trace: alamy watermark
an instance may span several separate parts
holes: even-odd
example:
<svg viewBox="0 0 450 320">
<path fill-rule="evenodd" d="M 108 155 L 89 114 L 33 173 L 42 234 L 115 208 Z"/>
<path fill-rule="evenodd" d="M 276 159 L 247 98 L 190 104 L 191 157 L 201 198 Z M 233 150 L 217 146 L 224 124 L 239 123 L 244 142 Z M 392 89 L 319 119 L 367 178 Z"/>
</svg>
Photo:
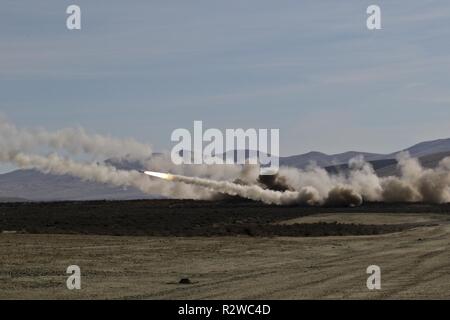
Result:
<svg viewBox="0 0 450 320">
<path fill-rule="evenodd" d="M 81 288 L 81 270 L 79 266 L 77 265 L 71 265 L 67 268 L 66 273 L 71 275 L 66 279 L 66 285 L 69 290 L 75 290 L 73 289 L 80 290 Z"/>
<path fill-rule="evenodd" d="M 66 20 L 66 26 L 68 30 L 81 30 L 81 9 L 79 5 L 72 4 L 67 7 L 66 12 L 69 15 Z M 374 4 L 367 7 L 366 12 L 369 15 L 366 20 L 366 25 L 369 30 L 377 30 L 381 29 L 381 10 L 380 6 Z"/>
<path fill-rule="evenodd" d="M 366 272 L 366 273 L 371 275 L 367 278 L 366 285 L 369 290 L 380 290 L 381 288 L 381 268 L 377 265 L 371 265 L 367 267 Z"/>
<path fill-rule="evenodd" d="M 66 26 L 68 30 L 81 30 L 81 8 L 77 5 L 71 5 L 67 7 L 66 12 L 69 15 L 66 20 Z"/>
<path fill-rule="evenodd" d="M 251 128 L 245 130 L 241 128 L 237 129 L 226 129 L 224 134 L 221 130 L 215 128 L 211 128 L 204 130 L 202 121 L 194 121 L 193 134 L 188 129 L 180 128 L 172 131 L 171 140 L 178 143 L 171 149 L 171 159 L 173 163 L 177 165 L 186 164 L 205 164 L 209 165 L 218 164 L 247 164 L 260 165 L 260 173 L 264 175 L 270 175 L 278 172 L 279 164 L 279 129 L 257 129 Z"/>
<path fill-rule="evenodd" d="M 369 16 L 368 16 L 366 21 L 366 25 L 369 30 L 379 30 L 382 28 L 381 25 L 381 8 L 377 5 L 370 5 L 367 9 L 366 11 Z"/>
</svg>

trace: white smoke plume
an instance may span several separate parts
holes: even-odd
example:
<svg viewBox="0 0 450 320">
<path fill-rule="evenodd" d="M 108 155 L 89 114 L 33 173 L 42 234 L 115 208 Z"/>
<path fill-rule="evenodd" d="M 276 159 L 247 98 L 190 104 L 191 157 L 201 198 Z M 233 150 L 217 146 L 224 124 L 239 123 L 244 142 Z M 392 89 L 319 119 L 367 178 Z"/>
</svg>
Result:
<svg viewBox="0 0 450 320">
<path fill-rule="evenodd" d="M 58 154 L 51 154 L 47 156 L 25 154 L 23 153 L 0 151 L 0 162 L 5 162 L 12 163 L 21 168 L 28 169 L 35 169 L 41 172 L 59 175 L 70 175 L 80 178 L 85 181 L 89 181 L 122 187 L 133 187 L 147 194 L 158 194 L 170 197 L 190 199 L 208 199 L 214 195 L 209 191 L 195 186 L 151 180 L 141 173 L 135 170 L 119 170 L 114 167 L 95 162 L 91 163 L 83 163 L 60 157 Z"/>
<path fill-rule="evenodd" d="M 148 159 L 151 155 L 151 146 L 137 142 L 132 139 L 118 139 L 97 134 L 88 134 L 82 127 L 74 128 L 67 128 L 51 132 L 41 128 L 26 129 L 20 128 L 9 122 L 5 118 L 0 116 L 0 148 L 3 150 L 15 150 L 23 152 L 33 152 L 40 148 L 46 148 L 52 150 L 63 150 L 72 155 L 89 155 L 95 157 L 103 156 L 106 157 L 126 156 L 129 160 L 141 160 Z"/>
</svg>

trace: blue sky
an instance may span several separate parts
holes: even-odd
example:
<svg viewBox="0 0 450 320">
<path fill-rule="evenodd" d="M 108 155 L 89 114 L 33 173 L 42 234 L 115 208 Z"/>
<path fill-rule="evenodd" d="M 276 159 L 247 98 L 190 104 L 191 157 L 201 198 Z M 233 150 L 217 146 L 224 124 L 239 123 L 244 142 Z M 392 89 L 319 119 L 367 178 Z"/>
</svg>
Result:
<svg viewBox="0 0 450 320">
<path fill-rule="evenodd" d="M 66 1 L 57 0 L 25 1 L 10 0 L 1 2 L 0 19 L 0 111 L 20 126 L 40 126 L 52 129 L 80 125 L 90 131 L 137 139 L 153 145 L 155 150 L 171 150 L 170 133 L 177 128 L 192 128 L 194 120 L 203 120 L 205 127 L 228 128 L 280 128 L 281 155 L 289 155 L 315 150 L 332 153 L 350 150 L 390 152 L 424 140 L 450 137 L 450 2 L 423 0 L 395 1 L 334 1 L 269 0 L 141 1 L 88 0 Z M 66 30 L 66 6 L 77 3 L 82 8 L 82 31 Z M 366 28 L 366 7 L 377 3 L 382 9 L 382 30 L 370 31 Z"/>
</svg>

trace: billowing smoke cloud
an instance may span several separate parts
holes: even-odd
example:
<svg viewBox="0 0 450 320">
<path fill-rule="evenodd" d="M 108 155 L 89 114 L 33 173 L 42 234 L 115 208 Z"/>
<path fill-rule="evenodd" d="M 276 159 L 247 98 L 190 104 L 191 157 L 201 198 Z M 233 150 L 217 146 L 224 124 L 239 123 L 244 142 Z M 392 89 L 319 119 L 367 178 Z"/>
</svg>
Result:
<svg viewBox="0 0 450 320">
<path fill-rule="evenodd" d="M 97 134 L 89 134 L 82 128 L 66 128 L 58 131 L 50 132 L 42 128 L 28 129 L 19 129 L 13 124 L 7 121 L 4 117 L 0 117 L 0 147 L 4 150 L 19 150 L 23 152 L 34 152 L 40 148 L 46 148 L 50 150 L 63 150 L 72 155 L 89 155 L 94 157 L 103 156 L 108 157 L 125 156 L 131 160 L 141 160 L 148 159 L 151 155 L 151 146 L 137 142 L 132 139 L 118 139 Z"/>
<path fill-rule="evenodd" d="M 398 157 L 400 171 L 401 171 L 400 177 L 388 177 L 381 180 L 382 191 L 382 195 L 381 199 L 387 201 L 402 201 L 415 202 L 419 201 L 435 203 L 443 203 L 450 202 L 450 156 L 441 160 L 437 167 L 433 169 L 427 168 L 423 168 L 417 159 L 411 158 L 408 154 L 404 153 Z"/>
<path fill-rule="evenodd" d="M 213 180 L 175 175 L 173 180 L 207 188 L 213 191 L 278 205 L 302 204 L 336 206 L 359 206 L 365 201 L 406 202 L 415 202 L 419 201 L 437 203 L 450 202 L 450 158 L 443 159 L 435 169 L 423 168 L 417 159 L 412 158 L 406 153 L 400 153 L 397 158 L 401 176 L 378 177 L 370 164 L 364 161 L 362 157 L 353 158 L 349 163 L 349 173 L 329 174 L 326 170 L 312 164 L 304 170 L 286 167 L 282 167 L 277 175 L 269 179 L 252 180 L 250 184 Z M 275 184 L 281 191 L 272 189 Z"/>
<path fill-rule="evenodd" d="M 406 202 L 420 202 L 443 203 L 450 202 L 450 157 L 442 160 L 436 168 L 432 169 L 423 167 L 417 159 L 410 157 L 408 153 L 400 153 L 397 157 L 398 165 L 400 172 L 400 176 L 378 177 L 370 164 L 364 161 L 362 157 L 353 158 L 349 163 L 349 173 L 330 175 L 325 169 L 312 165 L 303 171 L 291 168 L 281 168 L 279 175 L 285 178 L 288 185 L 297 190 L 306 186 L 314 187 L 319 194 L 320 202 L 329 205 L 357 205 L 365 201 Z"/>
<path fill-rule="evenodd" d="M 371 165 L 360 158 L 352 159 L 349 163 L 350 170 L 346 173 L 330 174 L 324 169 L 312 164 L 303 170 L 286 167 L 280 168 L 278 174 L 270 178 L 258 177 L 259 167 L 250 165 L 243 166 L 233 165 L 196 165 L 174 166 L 167 154 L 150 158 L 151 148 L 147 145 L 131 140 L 117 139 L 96 134 L 91 135 L 81 128 L 73 129 L 64 129 L 52 132 L 42 129 L 21 129 L 0 118 L 0 162 L 10 162 L 21 168 L 33 168 L 45 173 L 75 176 L 85 180 L 125 187 L 133 187 L 149 194 L 158 194 L 174 198 L 210 199 L 219 194 L 241 197 L 270 204 L 284 205 L 301 204 L 311 205 L 354 206 L 360 205 L 363 201 L 410 202 L 420 201 L 438 203 L 450 202 L 450 158 L 444 158 L 435 169 L 423 168 L 418 160 L 410 157 L 405 153 L 398 155 L 399 176 L 378 177 Z M 135 170 L 121 170 L 97 160 L 110 157 L 123 158 L 137 161 L 146 169 L 171 173 L 173 178 L 169 181 L 151 178 Z M 73 155 L 96 159 L 88 161 L 74 160 Z M 51 151 L 50 155 L 42 154 Z"/>
</svg>

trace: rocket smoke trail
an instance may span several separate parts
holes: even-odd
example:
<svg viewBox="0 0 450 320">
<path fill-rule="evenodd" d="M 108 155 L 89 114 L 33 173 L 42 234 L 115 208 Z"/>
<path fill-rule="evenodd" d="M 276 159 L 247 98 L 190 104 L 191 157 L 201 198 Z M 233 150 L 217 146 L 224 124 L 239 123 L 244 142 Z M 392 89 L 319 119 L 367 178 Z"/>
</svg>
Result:
<svg viewBox="0 0 450 320">
<path fill-rule="evenodd" d="M 283 192 L 265 189 L 257 185 L 243 185 L 227 181 L 217 181 L 208 179 L 175 175 L 149 171 L 143 172 L 148 175 L 171 181 L 176 181 L 203 187 L 211 190 L 233 196 L 238 196 L 257 201 L 261 201 L 268 204 L 275 204 L 279 205 L 284 204 L 288 204 L 303 203 L 311 205 L 319 204 L 319 200 L 318 196 L 312 188 L 305 187 L 298 191 L 285 191 Z"/>
<path fill-rule="evenodd" d="M 437 203 L 450 202 L 450 158 L 444 158 L 435 169 L 423 168 L 418 160 L 410 157 L 406 152 L 397 156 L 399 172 L 399 176 L 379 177 L 370 164 L 359 158 L 352 159 L 349 163 L 349 173 L 332 174 L 313 164 L 302 170 L 289 167 L 282 167 L 274 178 L 265 182 L 258 180 L 259 169 L 255 166 L 222 165 L 174 166 L 166 156 L 149 158 L 151 150 L 149 146 L 132 140 L 117 139 L 96 134 L 89 134 L 81 128 L 75 129 L 64 129 L 52 132 L 42 129 L 20 129 L 4 120 L 0 120 L 0 162 L 11 163 L 21 168 L 35 169 L 48 174 L 69 175 L 90 181 L 125 187 L 134 187 L 148 194 L 158 194 L 173 198 L 200 199 L 212 199 L 218 194 L 224 194 L 241 197 L 270 204 L 345 205 L 360 205 L 362 201 L 411 202 L 423 201 Z M 120 170 L 103 162 L 97 161 L 100 157 L 113 157 L 136 160 L 149 170 L 145 174 L 157 177 L 162 179 L 151 179 L 136 170 Z M 81 156 L 97 159 L 88 161 L 74 160 L 73 156 Z M 272 190 L 271 185 L 276 186 L 277 190 Z M 50 155 L 41 153 L 51 151 Z M 167 171 L 172 173 L 168 174 L 159 171 Z M 64 156 L 56 152 L 62 152 Z"/>
<path fill-rule="evenodd" d="M 85 181 L 89 181 L 123 187 L 133 187 L 147 194 L 158 194 L 170 197 L 192 199 L 207 199 L 213 196 L 210 192 L 202 188 L 189 186 L 180 184 L 169 184 L 156 181 L 151 181 L 137 170 L 120 170 L 108 165 L 102 164 L 96 162 L 90 163 L 83 163 L 60 157 L 59 155 L 53 154 L 46 156 L 25 154 L 21 153 L 0 151 L 0 162 L 5 162 L 12 163 L 21 168 L 39 170 L 40 172 L 58 175 L 69 175 L 80 178 Z"/>
</svg>

